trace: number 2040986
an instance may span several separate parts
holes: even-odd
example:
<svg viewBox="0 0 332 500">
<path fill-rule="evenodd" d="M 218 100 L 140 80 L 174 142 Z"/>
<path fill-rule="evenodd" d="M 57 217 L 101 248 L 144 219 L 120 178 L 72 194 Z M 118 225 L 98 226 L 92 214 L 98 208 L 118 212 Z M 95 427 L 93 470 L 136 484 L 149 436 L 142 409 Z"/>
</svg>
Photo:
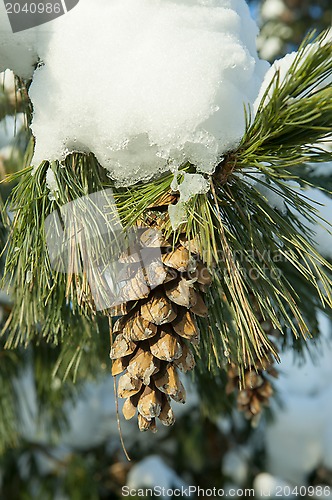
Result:
<svg viewBox="0 0 332 500">
<path fill-rule="evenodd" d="M 330 497 L 331 491 L 331 486 L 297 486 L 293 487 L 287 486 L 276 486 L 274 496 L 277 497 L 310 497 L 319 498 Z"/>
<path fill-rule="evenodd" d="M 42 2 L 36 3 L 26 3 L 22 5 L 16 2 L 16 3 L 9 2 L 4 5 L 8 14 L 45 14 L 43 13 L 50 14 L 58 14 L 62 13 L 62 8 L 61 3 L 49 3 L 51 2 L 43 3 Z"/>
</svg>

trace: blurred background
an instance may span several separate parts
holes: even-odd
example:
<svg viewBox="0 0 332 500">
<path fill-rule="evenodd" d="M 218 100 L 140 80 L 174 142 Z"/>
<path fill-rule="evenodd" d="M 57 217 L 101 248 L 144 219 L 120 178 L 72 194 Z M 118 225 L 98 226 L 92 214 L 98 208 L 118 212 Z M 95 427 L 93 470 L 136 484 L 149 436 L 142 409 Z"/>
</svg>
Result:
<svg viewBox="0 0 332 500">
<path fill-rule="evenodd" d="M 121 497 L 121 489 L 125 484 L 134 489 L 157 486 L 168 488 L 195 485 L 204 488 L 223 488 L 229 496 L 239 497 L 248 488 L 254 488 L 256 498 L 263 498 L 278 485 L 289 499 L 300 495 L 295 486 L 307 486 L 307 498 L 328 498 L 332 481 L 332 352 L 331 323 L 327 317 L 319 315 L 320 343 L 312 342 L 306 352 L 298 353 L 285 349 L 281 354 L 282 364 L 278 368 L 279 376 L 274 382 L 275 398 L 254 426 L 235 410 L 236 404 L 226 394 L 223 379 L 212 385 L 201 380 L 198 389 L 190 388 L 187 405 L 175 408 L 177 420 L 175 427 L 159 429 L 156 435 L 138 433 L 136 421 L 124 422 L 120 415 L 123 440 L 131 461 L 126 460 L 119 434 L 116 405 L 110 368 L 107 325 L 101 323 L 98 347 L 94 351 L 82 353 L 80 372 L 76 384 L 68 382 L 63 385 L 53 371 L 56 350 L 40 343 L 27 349 L 10 352 L 3 350 L 4 337 L 0 342 L 0 498 L 4 500 L 29 499 L 81 500 L 116 499 Z M 308 32 L 314 28 L 319 32 L 332 25 L 332 0 L 256 0 L 249 2 L 250 9 L 261 29 L 258 45 L 261 57 L 272 62 L 297 48 Z M 27 102 L 15 84 L 13 74 L 8 71 L 0 75 L 0 180 L 19 169 L 29 138 L 26 121 Z M 0 290 L 0 322 L 3 327 L 10 314 L 11 305 L 9 296 Z M 0 185 L 1 200 L 6 200 L 13 185 L 5 182 Z M 4 246 L 8 236 L 0 223 L 0 248 Z M 329 167 L 330 175 L 325 175 L 326 188 L 331 188 L 332 171 Z"/>
</svg>

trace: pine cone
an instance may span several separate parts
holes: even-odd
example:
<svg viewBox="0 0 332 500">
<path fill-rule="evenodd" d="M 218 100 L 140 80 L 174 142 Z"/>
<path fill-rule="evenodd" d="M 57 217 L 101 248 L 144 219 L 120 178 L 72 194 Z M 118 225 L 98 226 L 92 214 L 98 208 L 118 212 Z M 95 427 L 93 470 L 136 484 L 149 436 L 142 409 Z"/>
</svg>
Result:
<svg viewBox="0 0 332 500">
<path fill-rule="evenodd" d="M 238 410 L 244 413 L 245 418 L 255 423 L 260 417 L 263 407 L 269 405 L 269 401 L 274 392 L 269 377 L 277 377 L 278 373 L 274 367 L 274 360 L 271 355 L 267 355 L 266 357 L 260 360 L 256 360 L 254 364 L 244 368 L 244 374 L 240 378 L 240 368 L 234 364 L 230 365 L 228 371 L 228 382 L 226 388 L 226 394 L 237 392 L 237 404 Z M 269 322 L 270 327 L 268 331 L 274 332 L 273 325 Z"/>
<path fill-rule="evenodd" d="M 161 261 L 152 260 L 147 263 L 145 258 L 143 271 L 138 257 L 132 254 L 123 256 L 123 262 L 127 263 L 128 278 L 122 290 L 123 297 L 129 301 L 113 312 L 125 314 L 114 324 L 113 332 L 116 336 L 112 346 L 110 356 L 113 361 L 112 372 L 113 376 L 126 372 L 120 377 L 118 385 L 118 395 L 126 400 L 123 407 L 123 413 L 126 419 L 132 419 L 138 410 L 138 424 L 141 431 L 149 430 L 156 432 L 156 417 L 166 426 L 172 425 L 175 421 L 170 401 L 185 403 L 186 393 L 179 377 L 179 371 L 186 372 L 193 369 L 195 363 L 190 344 L 197 344 L 201 336 L 194 316 L 207 316 L 207 309 L 202 295 L 211 282 L 211 276 L 200 260 L 185 247 L 185 238 L 174 247 L 160 236 L 156 239 L 156 231 L 149 229 L 140 230 L 140 241 L 147 256 L 155 248 L 161 248 L 162 252 Z M 147 284 L 146 277 L 152 278 L 157 287 L 151 290 Z M 132 295 L 140 298 L 135 301 L 130 300 Z"/>
</svg>

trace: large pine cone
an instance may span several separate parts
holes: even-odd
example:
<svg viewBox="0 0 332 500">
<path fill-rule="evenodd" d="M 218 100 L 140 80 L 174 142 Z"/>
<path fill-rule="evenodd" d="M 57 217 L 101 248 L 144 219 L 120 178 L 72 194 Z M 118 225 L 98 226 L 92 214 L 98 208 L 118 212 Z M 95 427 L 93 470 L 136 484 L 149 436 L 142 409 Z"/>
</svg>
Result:
<svg viewBox="0 0 332 500">
<path fill-rule="evenodd" d="M 158 262 L 153 257 L 150 263 L 144 262 L 144 268 L 136 255 L 123 255 L 123 260 L 127 265 L 127 280 L 122 290 L 123 296 L 127 302 L 116 310 L 115 314 L 125 314 L 114 323 L 113 332 L 116 336 L 112 346 L 110 356 L 113 361 L 112 374 L 115 376 L 125 372 L 119 379 L 118 388 L 118 396 L 126 399 L 123 408 L 123 413 L 126 419 L 132 419 L 138 410 L 138 424 L 141 431 L 149 430 L 156 431 L 156 417 L 166 426 L 173 425 L 175 418 L 169 401 L 185 403 L 186 393 L 179 377 L 179 371 L 186 372 L 193 369 L 195 363 L 190 344 L 197 344 L 201 336 L 194 316 L 207 316 L 207 310 L 203 297 L 204 292 L 211 282 L 211 275 L 196 255 L 189 252 L 189 244 L 184 239 L 174 247 L 160 237 L 156 238 L 156 231 L 149 229 L 141 232 L 140 241 L 144 246 L 146 256 L 155 247 L 161 248 L 162 255 Z M 146 278 L 151 276 L 158 285 L 153 289 L 149 288 Z M 191 252 L 195 249 L 192 243 L 190 247 Z M 131 296 L 140 298 L 132 301 Z"/>
</svg>

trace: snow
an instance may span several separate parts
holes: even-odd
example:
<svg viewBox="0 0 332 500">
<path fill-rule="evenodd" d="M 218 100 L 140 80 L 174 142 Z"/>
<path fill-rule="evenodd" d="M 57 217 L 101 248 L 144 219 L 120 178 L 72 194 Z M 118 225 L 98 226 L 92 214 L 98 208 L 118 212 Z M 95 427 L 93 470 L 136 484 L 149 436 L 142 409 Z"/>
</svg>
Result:
<svg viewBox="0 0 332 500">
<path fill-rule="evenodd" d="M 326 162 L 318 163 L 309 163 L 308 166 L 310 167 L 309 172 L 310 177 L 328 177 L 332 176 L 332 134 L 331 134 L 318 143 L 314 144 L 313 146 L 323 150 L 326 152 L 330 152 L 331 160 Z"/>
<path fill-rule="evenodd" d="M 37 48 L 37 32 L 33 29 L 18 33 L 13 34 L 6 11 L 4 2 L 0 2 L 0 70 L 1 72 L 7 69 L 11 69 L 19 76 L 25 78 L 29 78 L 33 75 L 34 64 L 38 61 Z"/>
<path fill-rule="evenodd" d="M 294 352 L 281 353 L 280 377 L 275 383 L 276 389 L 284 406 L 276 408 L 274 421 L 266 428 L 266 441 L 268 457 L 268 469 L 270 473 L 294 484 L 302 485 L 306 483 L 308 475 L 319 465 L 331 468 L 332 464 L 332 426 L 332 388 L 331 383 L 332 371 L 331 362 L 332 350 L 330 333 L 331 329 L 330 321 L 325 316 L 320 315 L 320 329 L 322 333 L 322 345 L 312 360 L 307 353 L 304 363 L 300 366 L 294 365 Z M 313 353 L 312 347 L 309 352 Z"/>
<path fill-rule="evenodd" d="M 258 171 L 251 171 L 250 174 L 252 178 L 248 180 L 264 197 L 272 208 L 279 210 L 282 214 L 286 214 L 287 210 L 291 210 L 291 207 L 287 204 L 283 195 L 284 194 L 280 187 L 275 183 L 270 180 L 267 184 L 265 175 Z M 290 181 L 286 181 L 285 184 L 288 188 L 292 188 L 295 192 L 296 190 L 300 195 L 300 186 L 298 182 L 292 180 Z M 257 181 L 253 180 L 257 178 Z M 260 183 L 264 181 L 264 184 Z"/>
<path fill-rule="evenodd" d="M 256 97 L 268 64 L 258 59 L 255 40 L 258 31 L 244 0 L 196 0 L 192 1 L 166 0 L 98 0 L 82 0 L 71 12 L 42 27 L 31 29 L 14 35 L 10 34 L 8 18 L 4 14 L 1 41 L 2 67 L 10 67 L 22 76 L 30 77 L 37 53 L 43 63 L 34 72 L 30 93 L 34 109 L 32 130 L 36 138 L 36 147 L 33 162 L 35 166 L 44 160 L 61 160 L 71 151 L 92 151 L 114 179 L 125 185 L 148 179 L 187 161 L 194 163 L 200 171 L 211 173 L 215 167 L 223 153 L 237 146 L 245 130 L 244 104 L 251 106 Z"/>
<path fill-rule="evenodd" d="M 186 205 L 183 203 L 178 202 L 176 205 L 169 205 L 168 210 L 170 220 L 173 231 L 174 231 L 180 227 L 182 223 L 184 223 L 188 221 Z"/>
<path fill-rule="evenodd" d="M 261 11 L 261 15 L 264 20 L 268 20 L 273 19 L 277 17 L 280 17 L 284 12 L 286 7 L 284 2 L 281 0 L 266 0 L 262 5 Z"/>
<path fill-rule="evenodd" d="M 268 473 L 263 472 L 258 474 L 255 478 L 253 484 L 255 492 L 255 496 L 258 498 L 274 497 L 276 493 L 280 494 L 280 491 L 285 492 L 285 496 L 289 499 L 297 498 L 295 494 L 294 496 L 291 492 L 295 489 L 291 485 L 283 480 Z"/>
<path fill-rule="evenodd" d="M 178 174 L 176 171 L 171 187 L 174 191 L 178 191 L 180 195 L 179 200 L 176 205 L 170 205 L 168 208 L 171 224 L 174 231 L 183 223 L 187 221 L 187 210 L 186 206 L 187 202 L 195 196 L 195 195 L 207 193 L 210 188 L 210 183 L 202 174 L 190 174 L 186 172 L 182 174 L 183 177 L 179 185 L 177 181 Z"/>
<path fill-rule="evenodd" d="M 208 180 L 205 179 L 202 175 L 198 174 L 192 174 L 184 173 L 184 177 L 181 183 L 178 188 L 180 195 L 180 202 L 187 203 L 195 194 L 203 194 L 208 192 L 210 188 L 210 184 Z"/>
<path fill-rule="evenodd" d="M 189 486 L 157 455 L 150 455 L 133 466 L 128 475 L 127 485 L 130 489 L 149 488 L 159 487 L 160 489 L 165 488 L 165 491 L 172 488 L 180 488 Z M 163 498 L 168 498 L 170 497 L 163 496 Z"/>
<path fill-rule="evenodd" d="M 250 458 L 250 455 L 248 451 L 245 447 L 239 447 L 230 450 L 226 453 L 223 459 L 222 468 L 223 475 L 228 477 L 237 485 L 243 485 L 247 481 L 249 472 L 249 467 L 248 463 Z"/>
<path fill-rule="evenodd" d="M 260 56 L 264 59 L 269 60 L 274 59 L 276 54 L 280 53 L 281 50 L 283 45 L 280 37 L 274 36 L 267 37 L 269 38 L 259 40 L 257 45 L 260 52 Z"/>
<path fill-rule="evenodd" d="M 257 111 L 261 101 L 275 74 L 279 71 L 279 86 L 285 81 L 289 74 L 289 70 L 295 59 L 297 55 L 297 52 L 293 52 L 286 55 L 282 58 L 274 62 L 267 72 L 257 98 L 254 104 L 255 113 Z M 272 85 L 265 100 L 265 104 L 267 104 L 272 95 L 276 85 Z"/>
<path fill-rule="evenodd" d="M 313 206 L 318 209 L 320 217 L 323 219 L 316 224 L 306 222 L 302 216 L 302 222 L 314 232 L 314 239 L 317 250 L 325 257 L 332 258 L 332 198 L 320 190 L 313 188 L 305 190 L 305 195 L 313 201 Z"/>
<path fill-rule="evenodd" d="M 46 185 L 50 192 L 48 197 L 52 200 L 54 200 L 57 198 L 57 194 L 59 190 L 58 184 L 54 173 L 51 167 L 49 167 L 46 174 Z"/>
<path fill-rule="evenodd" d="M 311 172 L 311 175 L 316 177 L 328 177 L 332 176 L 332 161 L 330 162 L 323 163 L 317 164 L 312 164 L 313 168 Z"/>
<path fill-rule="evenodd" d="M 315 222 L 310 222 L 301 214 L 295 211 L 286 201 L 280 188 L 274 183 L 270 181 L 270 187 L 261 184 L 259 181 L 264 181 L 265 177 L 261 172 L 252 170 L 250 173 L 250 178 L 246 179 L 256 189 L 261 193 L 272 208 L 277 209 L 280 213 L 285 214 L 289 211 L 295 213 L 302 226 L 311 232 L 314 246 L 325 258 L 332 258 L 332 197 L 323 191 L 314 187 L 301 188 L 297 182 L 292 180 L 284 182 L 288 188 L 293 188 L 299 195 L 304 197 L 305 201 L 311 205 L 315 209 L 316 213 Z M 325 163 L 323 168 L 327 170 L 331 168 L 332 163 Z"/>
<path fill-rule="evenodd" d="M 116 448 L 121 446 L 117 424 L 117 416 L 113 377 L 106 373 L 96 381 L 86 381 L 74 399 L 74 402 L 68 400 L 64 404 L 64 410 L 69 424 L 63 429 L 57 445 L 66 449 L 72 448 L 78 450 L 89 449 L 111 440 L 111 445 Z M 20 431 L 23 438 L 28 441 L 49 444 L 49 423 L 45 414 L 40 415 L 39 413 L 35 382 L 32 367 L 28 366 L 15 383 L 15 388 L 17 392 L 20 418 Z M 119 414 L 122 432 L 125 442 L 129 444 L 139 440 L 143 443 L 146 439 L 146 434 L 138 432 L 137 417 L 127 422 L 122 415 L 123 400 L 119 399 Z M 182 374 L 181 380 L 185 383 L 187 390 L 187 398 L 186 405 L 173 403 L 172 406 L 177 419 L 198 405 L 198 395 L 190 384 L 190 378 Z M 168 431 L 166 427 L 159 425 L 157 434 L 152 437 L 157 441 L 164 438 Z M 58 379 L 54 379 L 55 384 L 61 383 Z"/>
</svg>

